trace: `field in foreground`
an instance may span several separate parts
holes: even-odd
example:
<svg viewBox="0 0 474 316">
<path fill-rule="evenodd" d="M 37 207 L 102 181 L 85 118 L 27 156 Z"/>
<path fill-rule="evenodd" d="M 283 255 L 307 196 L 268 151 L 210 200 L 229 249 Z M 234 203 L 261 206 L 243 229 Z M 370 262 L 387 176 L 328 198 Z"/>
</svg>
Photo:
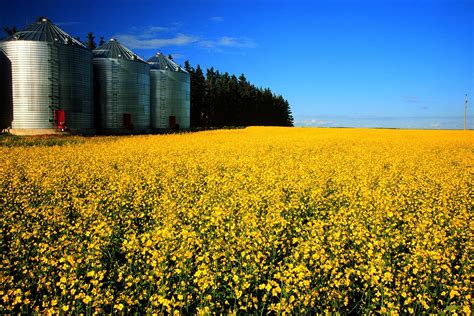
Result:
<svg viewBox="0 0 474 316">
<path fill-rule="evenodd" d="M 248 128 L 243 130 L 203 132 L 179 135 L 81 139 L 61 146 L 0 146 L 0 312 L 47 313 L 171 312 L 188 313 L 229 312 L 266 313 L 270 311 L 297 313 L 332 311 L 346 313 L 388 312 L 393 313 L 455 312 L 471 314 L 474 244 L 472 221 L 474 176 L 474 133 L 461 131 L 428 131 L 332 129 Z"/>
</svg>

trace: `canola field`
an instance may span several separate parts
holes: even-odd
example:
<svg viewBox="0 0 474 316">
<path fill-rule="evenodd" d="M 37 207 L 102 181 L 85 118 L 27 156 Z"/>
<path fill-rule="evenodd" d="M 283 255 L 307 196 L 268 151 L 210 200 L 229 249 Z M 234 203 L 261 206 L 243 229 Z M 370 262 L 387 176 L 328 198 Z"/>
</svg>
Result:
<svg viewBox="0 0 474 316">
<path fill-rule="evenodd" d="M 83 314 L 109 313 L 206 314 L 234 313 L 243 314 L 290 314 L 323 312 L 411 314 L 432 313 L 472 314 L 473 260 L 474 133 L 469 131 L 442 131 L 275 128 L 252 127 L 240 130 L 225 130 L 173 135 L 85 138 L 58 146 L 0 146 L 0 313 Z"/>
</svg>

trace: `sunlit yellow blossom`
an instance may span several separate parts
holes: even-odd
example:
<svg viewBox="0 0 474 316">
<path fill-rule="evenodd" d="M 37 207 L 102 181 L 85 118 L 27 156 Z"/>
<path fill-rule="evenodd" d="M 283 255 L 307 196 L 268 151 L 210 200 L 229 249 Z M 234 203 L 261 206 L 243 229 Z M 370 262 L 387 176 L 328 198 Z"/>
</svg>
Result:
<svg viewBox="0 0 474 316">
<path fill-rule="evenodd" d="M 472 131 L 268 128 L 252 128 L 163 135 L 92 137 L 66 136 L 64 146 L 47 146 L 44 138 L 24 138 L 31 146 L 11 146 L 0 136 L 0 230 L 2 251 L 0 261 L 0 311 L 5 314 L 157 314 L 276 314 L 280 315 L 317 314 L 471 314 L 474 244 L 472 218 L 472 195 L 474 184 L 474 135 Z"/>
</svg>

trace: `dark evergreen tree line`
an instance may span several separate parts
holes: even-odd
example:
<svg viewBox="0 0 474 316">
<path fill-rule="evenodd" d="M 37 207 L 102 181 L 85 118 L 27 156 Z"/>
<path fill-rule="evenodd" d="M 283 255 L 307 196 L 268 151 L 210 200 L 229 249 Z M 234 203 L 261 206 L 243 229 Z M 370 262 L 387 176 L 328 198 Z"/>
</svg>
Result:
<svg viewBox="0 0 474 316">
<path fill-rule="evenodd" d="M 190 73 L 191 81 L 191 126 L 195 128 L 199 127 L 206 128 L 213 127 L 236 126 L 253 126 L 257 125 L 276 126 L 293 126 L 293 119 L 289 103 L 280 95 L 276 95 L 268 88 L 259 88 L 249 82 L 243 74 L 237 77 L 226 72 L 223 74 L 213 68 L 207 69 L 205 76 L 199 64 L 195 69 L 187 60 L 183 67 Z"/>
</svg>

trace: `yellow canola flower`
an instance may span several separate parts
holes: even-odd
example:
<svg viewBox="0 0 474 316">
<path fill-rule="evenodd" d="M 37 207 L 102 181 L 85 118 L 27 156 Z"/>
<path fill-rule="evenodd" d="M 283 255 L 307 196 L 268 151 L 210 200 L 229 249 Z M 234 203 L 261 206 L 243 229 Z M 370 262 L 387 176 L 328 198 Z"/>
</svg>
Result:
<svg viewBox="0 0 474 316">
<path fill-rule="evenodd" d="M 338 313 L 435 314 L 456 313 L 471 314 L 474 242 L 472 220 L 472 189 L 474 185 L 474 135 L 472 131 L 460 131 L 252 127 L 241 129 L 176 134 L 112 137 L 70 137 L 64 146 L 46 146 L 35 138 L 26 138 L 33 146 L 0 146 L 0 233 L 5 241 L 0 259 L 0 292 L 2 313 L 73 314 L 105 313 L 172 314 L 301 314 Z"/>
<path fill-rule="evenodd" d="M 121 303 L 119 304 L 114 305 L 114 308 L 119 311 L 122 311 L 124 307 L 125 306 Z"/>
</svg>

